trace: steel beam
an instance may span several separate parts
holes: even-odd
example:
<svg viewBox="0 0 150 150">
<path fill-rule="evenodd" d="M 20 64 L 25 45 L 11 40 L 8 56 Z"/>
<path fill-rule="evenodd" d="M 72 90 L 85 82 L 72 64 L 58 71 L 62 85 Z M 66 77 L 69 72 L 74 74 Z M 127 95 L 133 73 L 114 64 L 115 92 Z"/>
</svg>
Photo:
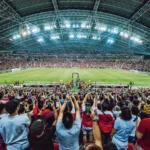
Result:
<svg viewBox="0 0 150 150">
<path fill-rule="evenodd" d="M 27 23 L 25 19 L 23 18 L 21 18 L 21 17 L 8 3 L 4 0 L 3 1 L 0 6 L 1 6 L 1 10 L 2 8 L 6 13 L 7 15 L 13 17 L 15 19 L 17 27 L 21 27 L 19 26 L 24 27 L 26 27 L 27 24 L 31 26 L 29 27 L 33 27 L 36 25 L 33 25 L 33 24 L 29 22 Z M 38 41 L 37 43 L 37 38 L 32 35 L 32 39 L 33 38 L 35 43 L 39 45 L 41 45 Z M 45 34 L 41 32 L 40 33 L 41 35 L 45 37 L 49 40 L 49 36 L 48 36 Z"/>
<path fill-rule="evenodd" d="M 150 0 L 148 0 L 147 3 L 146 3 L 135 13 L 133 15 L 130 19 L 130 24 L 132 24 L 138 19 L 146 13 L 150 8 Z"/>
<path fill-rule="evenodd" d="M 17 24 L 18 22 L 21 23 L 22 21 L 22 19 L 18 13 L 4 0 L 3 0 L 0 5 L 0 10 L 3 10 L 0 15 L 1 16 L 3 11 L 6 13 L 8 18 L 11 17 L 11 20 L 13 18 L 15 22 L 16 20 Z"/>
<path fill-rule="evenodd" d="M 117 25 L 119 24 L 126 25 L 126 21 L 127 23 L 129 20 L 125 18 L 115 15 L 107 13 L 101 12 L 97 12 L 95 18 L 101 22 L 106 21 L 110 21 L 115 24 Z M 55 16 L 55 12 L 49 11 L 51 12 L 43 12 L 37 15 L 37 14 L 32 15 L 25 17 L 24 18 L 25 21 L 37 24 L 35 23 L 41 23 L 43 19 L 44 20 L 52 18 L 52 20 Z M 81 17 L 83 18 L 88 16 L 91 15 L 91 11 L 83 10 L 62 10 L 58 12 L 60 13 L 65 17 Z M 150 28 L 144 26 L 144 25 L 134 22 L 134 25 L 133 23 L 132 28 L 136 30 L 136 32 L 138 32 L 147 39 L 150 38 L 146 35 L 149 35 L 150 37 Z M 11 29 L 19 27 L 18 26 L 18 24 L 12 23 L 8 23 L 3 25 L 0 27 L 0 33 Z"/>
</svg>

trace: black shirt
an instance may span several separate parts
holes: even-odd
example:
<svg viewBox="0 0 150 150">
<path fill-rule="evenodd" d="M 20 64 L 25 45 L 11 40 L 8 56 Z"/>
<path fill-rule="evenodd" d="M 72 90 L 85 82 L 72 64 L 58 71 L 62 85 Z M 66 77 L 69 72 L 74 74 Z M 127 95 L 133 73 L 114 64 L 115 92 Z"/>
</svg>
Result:
<svg viewBox="0 0 150 150">
<path fill-rule="evenodd" d="M 53 145 L 53 139 L 56 128 L 56 126 L 52 126 L 51 128 L 47 129 L 45 129 L 44 135 L 42 137 L 38 138 L 34 136 L 29 132 L 28 138 L 30 145 L 33 149 L 34 150 L 44 150 L 42 149 L 47 150 L 54 150 Z"/>
</svg>

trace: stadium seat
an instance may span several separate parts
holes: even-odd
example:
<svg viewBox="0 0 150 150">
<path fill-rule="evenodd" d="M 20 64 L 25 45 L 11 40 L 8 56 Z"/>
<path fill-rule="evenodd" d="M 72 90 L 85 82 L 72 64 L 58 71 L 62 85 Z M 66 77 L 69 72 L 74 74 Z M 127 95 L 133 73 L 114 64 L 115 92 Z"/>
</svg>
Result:
<svg viewBox="0 0 150 150">
<path fill-rule="evenodd" d="M 128 145 L 128 149 L 126 150 L 134 150 L 134 146 L 133 143 L 129 143 Z"/>
</svg>

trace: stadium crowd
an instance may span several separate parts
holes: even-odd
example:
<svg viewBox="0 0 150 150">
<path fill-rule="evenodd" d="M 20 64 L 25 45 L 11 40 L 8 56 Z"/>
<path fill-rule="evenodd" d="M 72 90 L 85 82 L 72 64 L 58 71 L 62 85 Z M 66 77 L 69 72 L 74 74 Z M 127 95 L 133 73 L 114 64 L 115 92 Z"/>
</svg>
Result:
<svg viewBox="0 0 150 150">
<path fill-rule="evenodd" d="M 85 59 L 75 58 L 59 58 L 55 57 L 51 58 L 47 56 L 39 57 L 24 55 L 26 56 L 16 56 L 8 54 L 6 54 L 0 56 L 0 69 L 4 69 L 23 68 L 34 68 L 39 67 L 58 68 L 70 68 L 74 67 L 83 68 L 111 68 L 122 69 L 133 70 L 146 71 L 150 71 L 150 60 L 132 59 L 123 59 L 125 58 L 119 59 L 113 59 L 109 58 L 105 59 L 83 58 Z"/>
<path fill-rule="evenodd" d="M 0 119 L 1 149 L 14 150 L 73 150 L 85 149 L 86 150 L 128 150 L 150 150 L 150 89 L 147 88 L 135 89 L 114 88 L 108 89 L 101 88 L 93 89 L 88 85 L 83 82 L 80 82 L 79 87 L 80 87 L 77 93 L 72 91 L 64 84 L 58 86 L 38 88 L 29 87 L 19 88 L 14 88 L 10 86 L 0 87 Z"/>
</svg>

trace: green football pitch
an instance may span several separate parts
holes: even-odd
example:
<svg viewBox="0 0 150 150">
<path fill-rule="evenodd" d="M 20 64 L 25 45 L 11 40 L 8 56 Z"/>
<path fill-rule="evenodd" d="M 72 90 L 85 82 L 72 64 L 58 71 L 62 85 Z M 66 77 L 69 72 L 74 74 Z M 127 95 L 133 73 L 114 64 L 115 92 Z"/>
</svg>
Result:
<svg viewBox="0 0 150 150">
<path fill-rule="evenodd" d="M 6 80 L 7 82 L 7 83 L 11 84 L 19 80 L 21 84 L 24 80 L 25 83 L 31 83 L 29 82 L 38 83 L 45 83 L 56 82 L 62 80 L 63 82 L 72 80 L 72 73 L 77 72 L 75 73 L 79 73 L 80 77 L 81 80 L 87 82 L 98 82 L 112 84 L 117 84 L 121 83 L 128 84 L 131 80 L 137 86 L 150 86 L 150 76 L 143 75 L 139 74 L 132 73 L 124 70 L 108 69 L 81 69 L 77 68 L 61 69 L 57 68 L 53 69 L 49 68 L 39 68 L 37 69 L 29 69 L 11 73 L 0 74 L 0 84 L 4 84 Z"/>
</svg>

